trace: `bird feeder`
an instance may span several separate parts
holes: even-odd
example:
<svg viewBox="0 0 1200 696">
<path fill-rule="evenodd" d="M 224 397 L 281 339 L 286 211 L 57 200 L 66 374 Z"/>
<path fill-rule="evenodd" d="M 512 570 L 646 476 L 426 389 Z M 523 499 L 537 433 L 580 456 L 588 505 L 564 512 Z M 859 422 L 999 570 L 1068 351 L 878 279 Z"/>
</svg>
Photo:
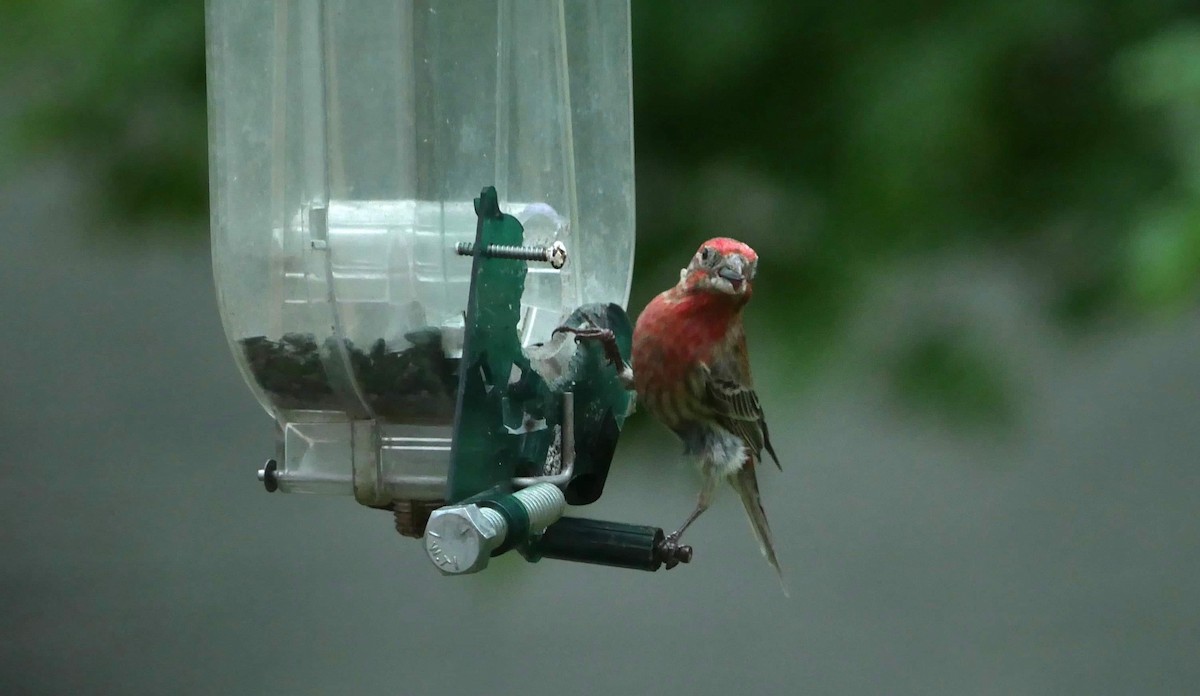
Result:
<svg viewBox="0 0 1200 696">
<path fill-rule="evenodd" d="M 448 575 L 479 570 L 490 556 L 516 547 L 531 561 L 544 556 L 649 569 L 686 560 L 689 549 L 665 547 L 659 528 L 562 517 L 565 504 L 582 505 L 599 499 L 631 399 L 599 348 L 553 332 L 559 325 L 609 328 L 628 360 L 631 328 L 626 312 L 634 244 L 634 199 L 628 2 L 608 0 L 313 0 L 267 3 L 208 0 L 207 23 L 213 265 L 222 320 L 235 360 L 246 382 L 277 425 L 278 452 L 258 474 L 269 491 L 347 495 L 370 507 L 392 510 L 400 533 L 423 538 L 431 560 Z"/>
</svg>

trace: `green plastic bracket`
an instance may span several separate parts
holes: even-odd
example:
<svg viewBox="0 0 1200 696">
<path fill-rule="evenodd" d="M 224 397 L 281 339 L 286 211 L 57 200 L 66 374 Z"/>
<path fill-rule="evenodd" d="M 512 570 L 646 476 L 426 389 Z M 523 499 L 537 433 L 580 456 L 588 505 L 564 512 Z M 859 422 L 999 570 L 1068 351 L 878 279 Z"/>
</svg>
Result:
<svg viewBox="0 0 1200 696">
<path fill-rule="evenodd" d="M 530 540 L 528 515 L 511 494 L 513 477 L 543 476 L 557 425 L 561 426 L 563 392 L 574 393 L 575 474 L 565 488 L 567 502 L 576 506 L 593 502 L 601 496 L 623 423 L 632 406 L 633 395 L 623 386 L 596 341 L 581 341 L 562 377 L 549 384 L 534 369 L 521 344 L 517 329 L 527 268 L 526 261 L 491 257 L 478 252 L 490 245 L 522 246 L 524 233 L 517 219 L 500 211 L 496 189 L 488 186 L 474 202 L 478 219 L 460 368 L 447 499 L 451 502 L 472 502 L 498 510 L 510 524 L 510 534 L 494 556 L 516 546 L 532 561 L 545 557 L 648 570 L 680 562 L 677 549 L 664 549 L 662 529 L 611 522 L 565 518 L 550 526 L 542 536 Z M 614 303 L 580 306 L 564 321 L 565 325 L 599 327 L 612 329 L 624 360 L 630 360 L 633 326 L 623 309 Z"/>
<path fill-rule="evenodd" d="M 522 469 L 544 466 L 560 417 L 560 399 L 533 369 L 519 342 L 517 328 L 527 268 L 525 261 L 490 257 L 478 253 L 473 260 L 455 416 L 447 500 L 458 501 L 489 489 L 511 490 L 511 480 Z M 515 218 L 500 211 L 495 187 L 486 187 L 474 202 L 478 220 L 475 244 L 478 249 L 490 244 L 520 246 L 523 240 L 523 228 Z"/>
<path fill-rule="evenodd" d="M 447 501 L 456 502 L 494 488 L 508 491 L 515 476 L 542 476 L 562 413 L 562 392 L 575 392 L 576 474 L 565 490 L 568 503 L 579 505 L 593 502 L 601 496 L 623 422 L 632 405 L 632 395 L 620 384 L 614 368 L 605 361 L 601 348 L 593 342 L 581 343 L 566 371 L 567 376 L 550 385 L 535 371 L 521 345 L 517 329 L 528 262 L 474 254 L 456 406 Z M 476 250 L 492 245 L 522 246 L 524 232 L 518 220 L 500 210 L 496 190 L 488 186 L 474 202 L 477 215 Z M 623 356 L 628 361 L 632 342 L 632 325 L 622 308 L 612 303 L 578 307 L 564 323 L 612 328 Z"/>
</svg>

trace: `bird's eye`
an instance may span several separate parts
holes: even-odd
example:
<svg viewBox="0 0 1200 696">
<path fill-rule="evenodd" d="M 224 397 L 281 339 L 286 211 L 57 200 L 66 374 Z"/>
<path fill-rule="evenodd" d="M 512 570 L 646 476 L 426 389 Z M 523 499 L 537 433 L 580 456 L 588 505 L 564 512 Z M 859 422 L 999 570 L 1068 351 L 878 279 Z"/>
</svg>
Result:
<svg viewBox="0 0 1200 696">
<path fill-rule="evenodd" d="M 701 251 L 701 261 L 705 263 L 709 262 L 714 254 L 711 249 L 707 247 L 703 247 Z"/>
</svg>

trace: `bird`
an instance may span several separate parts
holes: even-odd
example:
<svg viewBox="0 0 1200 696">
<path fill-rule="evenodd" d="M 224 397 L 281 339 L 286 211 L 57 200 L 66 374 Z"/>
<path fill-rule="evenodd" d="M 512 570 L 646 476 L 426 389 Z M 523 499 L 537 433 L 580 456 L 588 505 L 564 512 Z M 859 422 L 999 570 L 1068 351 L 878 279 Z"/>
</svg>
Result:
<svg viewBox="0 0 1200 696">
<path fill-rule="evenodd" d="M 680 274 L 678 283 L 655 297 L 638 316 L 633 335 L 632 365 L 623 364 L 610 330 L 559 328 L 576 334 L 577 341 L 595 337 L 604 341 L 606 353 L 616 366 L 621 381 L 635 390 L 638 404 L 681 439 L 685 454 L 695 459 L 703 479 L 695 507 L 681 526 L 665 538 L 674 546 L 693 522 L 710 507 L 720 480 L 726 481 L 739 495 L 761 551 L 778 576 L 785 596 L 788 592 L 760 495 L 756 470 L 765 453 L 782 469 L 771 442 L 763 410 L 753 385 L 742 315 L 752 296 L 759 257 L 751 247 L 730 237 L 716 237 L 703 243 Z"/>
</svg>

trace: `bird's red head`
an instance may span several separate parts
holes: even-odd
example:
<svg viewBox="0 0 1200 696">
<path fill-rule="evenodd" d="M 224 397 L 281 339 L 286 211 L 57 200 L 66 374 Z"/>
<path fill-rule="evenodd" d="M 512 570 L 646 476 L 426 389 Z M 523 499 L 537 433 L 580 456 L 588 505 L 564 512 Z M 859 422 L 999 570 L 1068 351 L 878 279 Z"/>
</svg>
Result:
<svg viewBox="0 0 1200 696">
<path fill-rule="evenodd" d="M 717 237 L 707 241 L 700 247 L 687 267 L 681 271 L 680 287 L 687 292 L 704 292 L 720 294 L 748 300 L 752 291 L 752 284 L 757 268 L 757 254 L 751 247 L 735 239 L 724 237 Z"/>
</svg>

